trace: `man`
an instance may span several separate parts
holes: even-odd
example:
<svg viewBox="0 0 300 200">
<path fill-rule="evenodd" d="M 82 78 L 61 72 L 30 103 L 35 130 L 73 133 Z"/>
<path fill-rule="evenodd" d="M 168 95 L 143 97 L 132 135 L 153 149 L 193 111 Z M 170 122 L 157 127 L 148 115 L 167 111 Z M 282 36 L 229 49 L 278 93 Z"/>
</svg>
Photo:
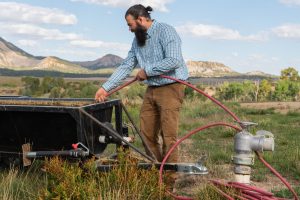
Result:
<svg viewBox="0 0 300 200">
<path fill-rule="evenodd" d="M 100 101 L 104 101 L 109 91 L 118 86 L 132 71 L 135 66 L 139 64 L 141 68 L 137 73 L 136 78 L 148 85 L 144 98 L 140 114 L 140 122 L 141 134 L 145 136 L 145 141 L 156 158 L 160 162 L 171 147 L 173 146 L 177 139 L 177 135 L 179 119 L 179 112 L 184 96 L 184 85 L 175 82 L 171 80 L 159 77 L 163 74 L 185 81 L 188 77 L 188 71 L 182 56 L 181 49 L 181 41 L 174 28 L 166 24 L 151 19 L 150 14 L 152 8 L 148 6 L 147 9 L 141 4 L 130 7 L 126 12 L 125 17 L 130 31 L 134 33 L 135 37 L 127 57 L 107 81 L 102 86 L 97 92 L 95 96 L 95 100 Z M 174 151 L 166 162 L 173 163 L 178 161 L 178 151 Z M 159 135 L 162 135 L 163 144 L 162 149 L 159 144 Z M 149 156 L 151 152 L 146 152 Z"/>
</svg>

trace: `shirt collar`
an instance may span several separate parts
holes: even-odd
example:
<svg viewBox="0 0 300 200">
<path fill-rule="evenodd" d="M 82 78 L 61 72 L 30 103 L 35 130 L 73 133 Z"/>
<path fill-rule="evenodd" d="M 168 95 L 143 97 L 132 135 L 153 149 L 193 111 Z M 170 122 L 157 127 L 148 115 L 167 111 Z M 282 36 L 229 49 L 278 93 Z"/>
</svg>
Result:
<svg viewBox="0 0 300 200">
<path fill-rule="evenodd" d="M 153 20 L 151 25 L 149 29 L 147 31 L 148 36 L 151 37 L 153 34 L 155 30 L 158 23 L 157 24 L 156 20 Z"/>
</svg>

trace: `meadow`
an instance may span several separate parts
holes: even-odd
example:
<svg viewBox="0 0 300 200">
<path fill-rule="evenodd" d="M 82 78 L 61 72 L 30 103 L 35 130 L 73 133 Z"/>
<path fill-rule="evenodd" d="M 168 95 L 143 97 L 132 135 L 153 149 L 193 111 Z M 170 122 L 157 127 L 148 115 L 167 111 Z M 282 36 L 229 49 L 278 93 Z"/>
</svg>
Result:
<svg viewBox="0 0 300 200">
<path fill-rule="evenodd" d="M 118 166 L 108 173 L 98 172 L 93 164 L 93 160 L 83 163 L 69 163 L 57 158 L 41 161 L 35 161 L 31 167 L 25 168 L 14 167 L 2 169 L 0 173 L 0 199 L 7 199 L 137 199 L 171 199 L 164 191 L 164 187 L 158 187 L 158 171 L 154 169 L 145 171 L 135 167 L 137 160 L 128 153 L 120 153 Z M 217 127 L 200 132 L 185 140 L 179 148 L 181 162 L 196 162 L 200 159 L 204 160 L 204 164 L 208 167 L 209 174 L 204 176 L 196 176 L 180 174 L 176 184 L 176 190 L 179 194 L 191 196 L 197 199 L 223 199 L 208 183 L 208 179 L 221 179 L 229 181 L 233 179 L 232 159 L 233 151 L 233 138 L 236 132 L 229 128 Z M 290 182 L 300 196 L 300 189 L 300 114 L 299 110 L 291 109 L 284 113 L 280 112 L 280 108 L 271 107 L 265 108 L 253 108 L 249 105 L 243 106 L 243 103 L 228 101 L 224 103 L 243 121 L 251 121 L 259 124 L 251 128 L 250 132 L 254 134 L 258 130 L 266 130 L 272 132 L 275 137 L 275 152 L 263 152 L 263 157 Z M 180 114 L 180 125 L 179 134 L 181 138 L 191 130 L 212 122 L 225 122 L 238 125 L 228 114 L 208 100 L 199 95 L 192 95 L 188 90 Z M 291 198 L 292 196 L 282 183 L 256 158 L 253 168 L 251 179 L 252 184 L 272 192 L 279 197 Z M 122 100 L 137 125 L 139 124 L 139 111 L 145 89 L 144 85 L 135 82 L 135 85 L 124 89 L 111 97 L 111 99 L 118 98 Z M 0 83 L 5 88 L 13 88 L 21 82 L 13 82 Z M 136 145 L 142 148 L 141 142 L 137 138 Z M 123 120 L 128 123 L 128 118 Z M 110 149 L 105 153 L 109 154 Z"/>
</svg>

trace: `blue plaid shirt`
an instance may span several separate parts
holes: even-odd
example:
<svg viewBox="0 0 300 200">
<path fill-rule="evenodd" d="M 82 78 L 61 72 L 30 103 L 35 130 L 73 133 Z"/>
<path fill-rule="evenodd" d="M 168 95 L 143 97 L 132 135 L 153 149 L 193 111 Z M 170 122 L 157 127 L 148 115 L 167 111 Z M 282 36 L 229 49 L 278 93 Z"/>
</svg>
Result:
<svg viewBox="0 0 300 200">
<path fill-rule="evenodd" d="M 151 86 L 160 86 L 174 82 L 175 81 L 159 77 L 159 75 L 163 74 L 169 76 L 182 80 L 187 80 L 188 76 L 188 71 L 182 56 L 181 47 L 181 40 L 175 29 L 169 25 L 162 23 L 160 23 L 154 20 L 151 26 L 147 31 L 148 37 L 147 36 L 146 44 L 142 47 L 138 46 L 138 45 L 135 37 L 133 41 L 132 46 L 127 57 L 106 82 L 101 86 L 107 91 L 109 91 L 120 85 L 121 81 L 125 79 L 132 71 L 138 63 L 142 69 L 144 69 L 147 75 L 148 79 L 143 82 Z"/>
</svg>

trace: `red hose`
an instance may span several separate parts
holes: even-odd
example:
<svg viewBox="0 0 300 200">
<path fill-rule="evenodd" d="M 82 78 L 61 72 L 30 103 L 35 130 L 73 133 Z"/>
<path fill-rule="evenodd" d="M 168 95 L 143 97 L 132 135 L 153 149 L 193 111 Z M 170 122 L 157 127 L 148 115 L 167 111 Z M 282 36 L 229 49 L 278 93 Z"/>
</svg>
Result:
<svg viewBox="0 0 300 200">
<path fill-rule="evenodd" d="M 159 176 L 159 182 L 161 185 L 163 181 L 162 177 L 162 173 L 163 167 L 166 162 L 166 161 L 175 148 L 184 140 L 194 134 L 205 129 L 216 126 L 227 126 L 235 129 L 240 131 L 241 129 L 233 125 L 228 124 L 221 122 L 217 123 L 215 123 L 211 124 L 195 129 L 182 138 L 173 145 L 167 153 L 162 162 L 160 167 Z M 205 96 L 219 106 L 235 119 L 237 122 L 241 122 L 239 118 L 224 105 L 217 100 L 191 84 L 186 82 L 169 76 L 161 75 L 159 75 L 163 78 L 169 79 L 183 84 L 193 89 L 199 93 Z M 295 198 L 295 200 L 299 200 L 299 199 L 296 193 L 287 181 L 269 164 L 265 161 L 259 153 L 255 151 L 256 155 L 257 155 L 259 160 L 277 176 L 288 188 L 293 194 Z M 134 78 L 134 79 L 109 92 L 107 96 L 109 96 L 115 92 L 127 86 L 136 81 L 137 81 L 137 78 Z M 271 200 L 273 198 L 268 195 L 272 194 L 264 191 L 260 190 L 255 187 L 253 187 L 249 186 L 251 190 L 261 193 L 263 192 L 266 196 L 265 197 L 261 197 L 261 199 L 268 199 L 269 196 Z M 170 195 L 177 199 L 186 200 L 192 200 L 192 198 L 187 197 L 177 196 L 168 191 L 167 191 Z M 248 192 L 248 194 L 243 193 L 243 196 L 250 199 L 256 199 L 258 198 L 253 197 L 257 195 L 255 193 L 254 196 L 250 196 Z M 222 196 L 224 196 L 228 199 L 226 195 L 224 192 L 225 195 Z M 242 187 L 245 187 L 244 183 Z M 228 198 L 232 199 L 234 198 L 230 197 Z"/>
<path fill-rule="evenodd" d="M 169 76 L 161 75 L 160 74 L 161 77 L 176 81 L 177 82 L 181 83 L 193 89 L 199 93 L 205 96 L 211 100 L 222 108 L 234 118 L 237 122 L 241 122 L 239 118 L 232 112 L 230 110 L 217 100 L 212 97 L 201 90 L 190 84 L 186 82 Z M 295 198 L 295 200 L 299 200 L 299 199 L 296 193 L 292 188 L 288 182 L 273 168 L 257 153 L 259 152 L 255 152 L 261 162 L 275 174 L 288 188 L 293 194 Z M 201 127 L 189 133 L 184 137 L 178 141 L 179 143 L 175 143 L 168 152 L 163 160 L 163 161 L 160 168 L 160 183 L 162 183 L 161 172 L 163 168 L 163 166 L 167 159 L 178 144 L 191 135 L 199 131 L 200 131 Z"/>
<path fill-rule="evenodd" d="M 237 122 L 241 122 L 239 118 L 231 111 L 221 103 L 217 100 L 211 96 L 207 94 L 201 90 L 197 88 L 193 85 L 185 81 L 180 80 L 169 76 L 161 75 L 160 75 L 161 77 L 176 81 L 177 82 L 178 82 L 187 86 L 193 89 L 199 93 L 205 96 L 218 105 L 234 118 Z"/>
<path fill-rule="evenodd" d="M 229 185 L 238 188 L 245 190 L 245 189 L 252 190 L 256 192 L 260 193 L 266 196 L 273 196 L 273 194 L 269 192 L 267 192 L 258 188 L 248 185 L 237 182 L 228 182 Z"/>
<path fill-rule="evenodd" d="M 109 96 L 121 89 L 135 82 L 136 80 L 137 82 L 137 78 L 135 76 L 135 78 L 130 81 L 129 81 L 122 85 L 110 91 L 107 96 Z"/>
<path fill-rule="evenodd" d="M 163 182 L 163 178 L 162 173 L 163 171 L 163 167 L 170 155 L 179 144 L 187 138 L 194 134 L 198 132 L 206 129 L 209 128 L 217 126 L 227 126 L 235 129 L 240 131 L 242 129 L 233 125 L 221 122 L 217 122 L 219 123 L 215 123 L 204 126 L 198 128 L 193 130 L 186 135 L 175 143 L 169 150 L 165 156 L 161 164 L 159 172 L 159 183 L 162 184 Z M 174 198 L 182 200 L 192 200 L 192 198 L 179 196 L 173 195 L 172 195 Z M 168 192 L 169 194 L 171 193 L 169 192 Z"/>
<path fill-rule="evenodd" d="M 276 175 L 287 187 L 293 194 L 295 199 L 295 200 L 299 200 L 299 199 L 296 193 L 289 183 L 272 167 L 269 163 L 268 164 L 256 150 L 255 152 L 258 158 L 266 167 L 270 169 L 272 173 Z"/>
</svg>

